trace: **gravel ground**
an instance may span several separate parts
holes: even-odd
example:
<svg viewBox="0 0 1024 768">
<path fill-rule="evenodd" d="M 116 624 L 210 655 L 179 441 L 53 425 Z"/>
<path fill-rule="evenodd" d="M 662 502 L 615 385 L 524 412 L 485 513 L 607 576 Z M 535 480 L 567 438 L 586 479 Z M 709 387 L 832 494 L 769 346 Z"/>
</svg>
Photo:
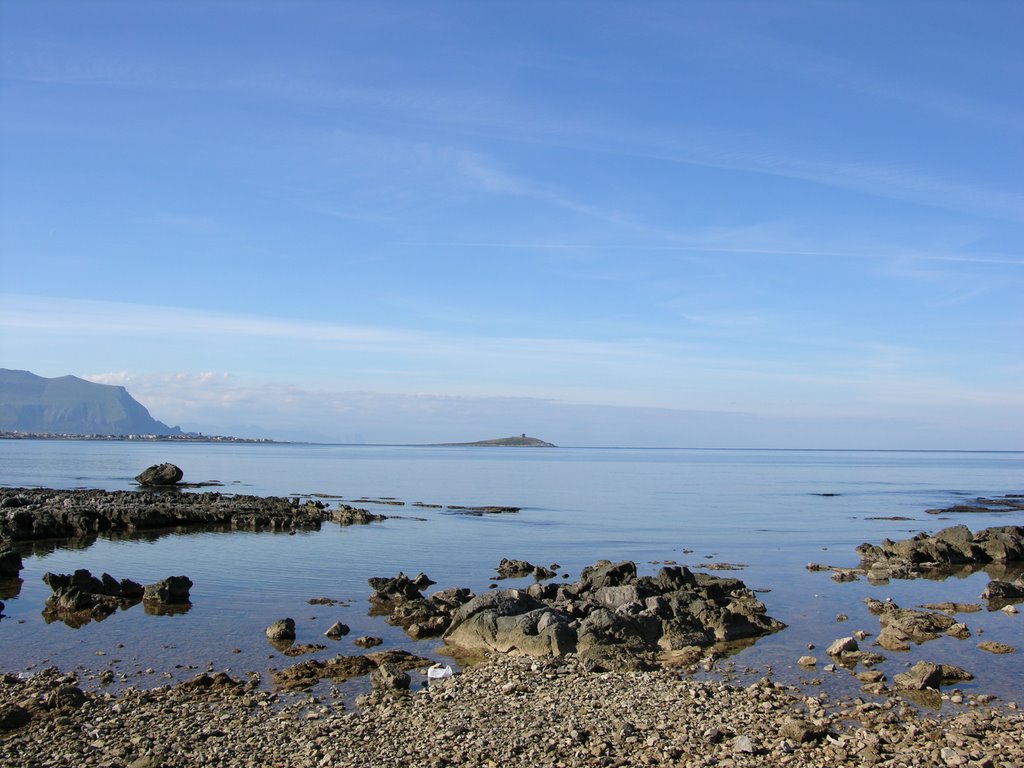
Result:
<svg viewBox="0 0 1024 768">
<path fill-rule="evenodd" d="M 8 675 L 0 679 L 0 732 L 31 715 L 27 723 L 6 732 L 0 741 L 0 766 L 109 766 L 139 768 L 206 766 L 655 766 L 954 766 L 1019 767 L 1024 765 L 1024 718 L 1019 711 L 967 698 L 962 705 L 944 706 L 944 717 L 924 714 L 898 699 L 830 701 L 827 695 L 808 697 L 764 678 L 748 686 L 686 678 L 667 670 L 610 674 L 584 672 L 573 657 L 544 661 L 507 655 L 470 668 L 467 672 L 420 690 L 418 673 L 413 672 L 415 693 L 376 691 L 358 699 L 359 710 L 343 708 L 333 695 L 285 697 L 260 689 L 255 681 L 233 681 L 225 675 L 202 676 L 188 683 L 148 691 L 128 689 L 119 693 L 83 693 L 71 678 L 51 669 L 26 679 Z"/>
</svg>

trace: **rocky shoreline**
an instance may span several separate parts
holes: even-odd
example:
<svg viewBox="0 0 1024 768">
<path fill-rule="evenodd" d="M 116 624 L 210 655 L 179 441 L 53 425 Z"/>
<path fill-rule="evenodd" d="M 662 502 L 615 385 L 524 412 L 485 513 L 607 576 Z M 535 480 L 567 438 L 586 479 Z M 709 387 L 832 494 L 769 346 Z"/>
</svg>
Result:
<svg viewBox="0 0 1024 768">
<path fill-rule="evenodd" d="M 308 660 L 270 671 L 271 691 L 258 672 L 243 680 L 209 670 L 190 681 L 158 689 L 115 688 L 112 672 L 76 678 L 53 669 L 0 677 L 0 766 L 58 766 L 322 765 L 327 766 L 450 765 L 611 766 L 626 765 L 719 766 L 927 765 L 1002 768 L 1024 764 L 1024 722 L 1016 704 L 954 687 L 972 674 L 938 659 L 918 662 L 890 679 L 874 667 L 886 658 L 863 644 L 894 653 L 945 636 L 964 640 L 972 633 L 956 616 L 982 607 L 950 602 L 903 609 L 891 601 L 865 600 L 880 624 L 876 635 L 859 629 L 827 647 L 825 672 L 849 670 L 865 696 L 831 699 L 835 692 L 782 686 L 768 673 L 751 684 L 737 685 L 727 673 L 714 680 L 695 679 L 730 642 L 756 638 L 783 629 L 740 579 L 713 576 L 668 563 L 652 576 L 640 576 L 633 561 L 598 561 L 571 583 L 559 567 L 505 559 L 495 568 L 499 579 L 533 577 L 531 586 L 480 593 L 454 587 L 427 594 L 428 577 L 384 576 L 370 579 L 370 614 L 383 616 L 414 640 L 438 636 L 452 655 L 467 654 L 477 662 L 452 678 L 427 681 L 431 660 L 387 647 L 373 653 Z M 166 529 L 280 531 L 319 528 L 323 522 L 364 523 L 385 518 L 341 503 L 334 510 L 318 499 L 239 496 L 217 493 L 66 491 L 0 488 L 0 570 L 12 577 L 21 569 L 21 543 Z M 1024 596 L 1024 582 L 1005 569 L 1024 560 L 1024 526 L 1005 526 L 976 531 L 954 525 L 933 534 L 857 547 L 863 561 L 856 569 L 810 564 L 810 570 L 830 571 L 835 582 L 924 578 L 948 568 L 986 568 L 992 581 L 982 597 L 1011 615 Z M 189 579 L 172 576 L 149 586 L 81 572 L 43 575 L 53 592 L 44 611 L 72 625 L 142 601 L 149 610 L 187 611 Z M 325 649 L 325 645 L 295 645 L 295 622 L 284 618 L 266 629 L 286 657 Z M 357 711 L 345 710 L 348 696 L 336 687 L 354 677 L 368 678 L 373 692 L 356 698 Z M 982 640 L 977 647 L 989 653 L 1014 653 L 1010 645 Z M 797 664 L 815 670 L 819 659 L 804 655 Z M 349 629 L 339 622 L 324 634 L 343 636 Z M 943 707 L 942 717 L 923 713 L 921 707 Z M 368 636 L 355 644 L 368 648 L 380 641 Z"/>
<path fill-rule="evenodd" d="M 360 711 L 342 711 L 338 702 L 279 695 L 222 674 L 203 674 L 186 683 L 150 690 L 128 689 L 115 694 L 83 692 L 75 679 L 50 669 L 27 679 L 7 675 L 0 679 L 0 724 L 21 724 L 0 740 L 0 764 L 8 766 L 124 766 L 140 768 L 199 766 L 461 766 L 679 766 L 685 768 L 764 766 L 972 766 L 976 768 L 1011 768 L 1024 762 L 1023 714 L 968 701 L 956 715 L 940 719 L 925 715 L 893 698 L 879 703 L 805 695 L 764 678 L 746 686 L 684 678 L 668 670 L 589 673 L 574 655 L 546 659 L 501 655 L 442 682 L 417 684 L 415 693 L 380 688 L 359 699 Z"/>
<path fill-rule="evenodd" d="M 99 535 L 192 528 L 255 531 L 318 530 L 323 523 L 332 521 L 340 525 L 363 524 L 384 520 L 386 516 L 341 503 L 332 508 L 318 498 L 301 501 L 299 497 L 265 497 L 217 492 L 179 492 L 174 486 L 164 490 L 122 491 L 86 490 L 60 490 L 36 488 L 0 488 L 0 551 L 4 550 L 4 543 L 49 540 L 78 540 L 94 538 Z"/>
</svg>

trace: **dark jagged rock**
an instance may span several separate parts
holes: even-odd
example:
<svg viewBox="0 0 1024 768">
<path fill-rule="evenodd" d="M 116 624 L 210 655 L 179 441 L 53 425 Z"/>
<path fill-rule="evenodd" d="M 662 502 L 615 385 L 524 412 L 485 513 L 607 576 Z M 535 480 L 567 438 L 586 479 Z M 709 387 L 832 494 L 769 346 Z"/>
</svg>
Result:
<svg viewBox="0 0 1024 768">
<path fill-rule="evenodd" d="M 182 480 L 183 476 L 183 471 L 175 465 L 170 463 L 163 463 L 158 465 L 152 465 L 139 474 L 135 479 L 141 486 L 148 487 L 157 487 L 174 486 Z"/>
<path fill-rule="evenodd" d="M 0 546 L 0 578 L 9 578 L 18 576 L 23 567 L 22 558 L 20 554 L 12 549 Z"/>
<path fill-rule="evenodd" d="M 417 639 L 440 635 L 447 629 L 454 611 L 473 597 L 471 590 L 460 588 L 453 588 L 435 592 L 426 598 L 402 602 L 392 606 L 388 622 L 393 625 L 402 627 L 412 639 Z"/>
<path fill-rule="evenodd" d="M 32 718 L 32 713 L 17 704 L 12 704 L 0 708 L 0 733 L 5 733 L 16 729 L 28 724 Z"/>
<path fill-rule="evenodd" d="M 693 573 L 679 566 L 662 568 L 655 577 L 638 577 L 635 563 L 602 561 L 584 569 L 578 582 L 569 585 L 534 584 L 527 590 L 490 591 L 465 603 L 455 611 L 443 638 L 448 645 L 473 653 L 513 651 L 538 656 L 559 656 L 576 652 L 587 669 L 649 669 L 661 653 L 708 647 L 716 643 L 760 636 L 780 629 L 785 625 L 765 615 L 765 609 L 740 580 Z"/>
<path fill-rule="evenodd" d="M 387 516 L 380 514 L 373 513 L 363 508 L 354 507 L 346 504 L 339 504 L 337 508 L 331 512 L 331 519 L 340 525 L 359 525 L 386 520 Z"/>
<path fill-rule="evenodd" d="M 974 675 L 957 666 L 920 661 L 911 668 L 908 672 L 895 675 L 893 679 L 894 688 L 918 691 L 930 688 L 936 689 L 941 685 L 972 680 Z"/>
<path fill-rule="evenodd" d="M 422 573 L 411 579 L 401 572 L 395 577 L 371 577 L 368 582 L 374 591 L 369 600 L 374 603 L 385 606 L 412 600 L 422 600 L 423 596 L 421 590 L 435 583 Z"/>
<path fill-rule="evenodd" d="M 869 606 L 878 616 L 881 630 L 875 644 L 885 649 L 892 651 L 909 651 L 909 643 L 919 644 L 937 638 L 957 625 L 956 619 L 945 613 L 901 608 L 892 602 Z"/>
<path fill-rule="evenodd" d="M 408 690 L 411 682 L 409 674 L 399 666 L 390 662 L 384 662 L 371 672 L 371 685 L 375 688 L 379 688 L 387 690 Z"/>
<path fill-rule="evenodd" d="M 861 558 L 860 568 L 872 580 L 915 578 L 942 567 L 961 565 L 983 565 L 993 563 L 1006 563 L 1024 560 L 1024 526 L 992 527 L 973 533 L 963 524 L 943 529 L 931 536 L 921 532 L 912 538 L 898 541 L 885 539 L 880 546 L 866 543 L 855 548 Z"/>
<path fill-rule="evenodd" d="M 155 603 L 163 605 L 184 605 L 190 603 L 190 590 L 194 583 L 187 576 L 171 576 L 152 584 L 146 585 L 144 589 L 143 600 L 148 603 Z"/>
<path fill-rule="evenodd" d="M 374 606 L 371 610 L 371 615 L 389 613 L 388 623 L 402 627 L 414 639 L 439 635 L 447 629 L 453 611 L 472 597 L 472 593 L 466 589 L 451 589 L 438 591 L 426 599 L 421 591 L 435 582 L 422 573 L 411 579 L 400 572 L 397 577 L 375 577 L 368 580 L 374 592 L 368 599 Z"/>
<path fill-rule="evenodd" d="M 71 490 L 0 488 L 0 540 L 25 541 L 52 539 L 89 539 L 101 535 L 184 528 L 265 531 L 318 530 L 323 522 L 333 520 L 341 525 L 374 522 L 385 517 L 344 505 L 333 511 L 318 499 L 301 503 L 295 498 L 234 495 L 212 492 Z M 3 502 L 12 498 L 18 499 L 17 506 L 5 506 Z"/>
<path fill-rule="evenodd" d="M 271 678 L 274 686 L 287 689 L 309 688 L 324 678 L 336 683 L 356 677 L 361 677 L 386 664 L 401 670 L 406 670 L 431 665 L 431 661 L 402 650 L 393 650 L 353 656 L 339 656 L 325 661 L 310 659 L 280 670 L 271 670 Z"/>
<path fill-rule="evenodd" d="M 335 623 L 324 632 L 325 636 L 331 639 L 338 639 L 346 635 L 350 632 L 350 627 L 340 621 Z"/>
<path fill-rule="evenodd" d="M 141 601 L 145 589 L 139 584 L 129 579 L 117 580 L 105 572 L 99 579 L 85 569 L 80 569 L 71 574 L 55 574 L 47 571 L 41 578 L 54 593 L 46 600 L 43 612 L 45 621 L 61 620 L 70 626 L 79 627 L 93 620 L 102 620 L 120 608 L 128 608 Z"/>
<path fill-rule="evenodd" d="M 293 641 L 296 637 L 295 621 L 290 618 L 285 618 L 274 622 L 265 631 L 268 640 L 275 641 Z"/>
<path fill-rule="evenodd" d="M 1012 582 L 997 580 L 991 580 L 979 597 L 989 602 L 989 608 L 998 608 L 1004 605 L 1024 600 L 1024 575 Z"/>
<path fill-rule="evenodd" d="M 227 672 L 215 672 L 213 673 L 201 673 L 190 679 L 177 684 L 176 688 L 194 693 L 201 693 L 239 695 L 245 692 L 248 687 L 246 683 L 232 677 Z"/>
<path fill-rule="evenodd" d="M 538 580 L 543 580 L 552 578 L 557 575 L 555 571 L 541 566 L 534 565 L 524 560 L 512 560 L 503 558 L 496 569 L 499 580 L 513 578 L 519 578 L 528 576 L 532 576 Z"/>
</svg>

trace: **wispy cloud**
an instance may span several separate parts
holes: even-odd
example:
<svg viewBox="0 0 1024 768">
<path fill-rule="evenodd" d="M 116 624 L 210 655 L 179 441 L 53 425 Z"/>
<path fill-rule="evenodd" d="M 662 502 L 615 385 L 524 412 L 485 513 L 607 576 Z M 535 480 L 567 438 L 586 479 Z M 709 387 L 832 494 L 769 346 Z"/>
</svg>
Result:
<svg viewBox="0 0 1024 768">
<path fill-rule="evenodd" d="M 310 322 L 280 318 L 243 315 L 213 311 L 116 302 L 64 299 L 55 304 L 53 298 L 6 295 L 0 308 L 0 327 L 24 331 L 29 329 L 73 334 L 112 333 L 137 336 L 174 334 L 240 336 L 268 339 L 317 341 L 344 344 L 415 344 L 423 341 L 427 335 L 412 331 L 396 331 L 378 327 Z"/>
</svg>

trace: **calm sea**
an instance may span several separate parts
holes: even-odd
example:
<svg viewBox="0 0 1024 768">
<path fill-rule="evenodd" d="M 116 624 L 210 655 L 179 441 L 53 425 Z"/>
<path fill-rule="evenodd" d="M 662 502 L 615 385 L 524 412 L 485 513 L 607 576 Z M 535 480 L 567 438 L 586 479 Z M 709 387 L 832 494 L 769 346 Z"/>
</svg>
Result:
<svg viewBox="0 0 1024 768">
<path fill-rule="evenodd" d="M 890 598 L 905 608 L 936 600 L 976 602 L 989 577 L 984 573 L 943 581 L 836 584 L 826 574 L 806 571 L 808 561 L 853 567 L 857 543 L 907 536 L 961 522 L 973 528 L 1021 523 L 1021 518 L 986 514 L 944 519 L 924 511 L 976 496 L 1024 491 L 1024 452 L 970 452 L 561 448 L 545 449 L 259 444 L 158 443 L 0 440 L 0 486 L 130 489 L 133 477 L 149 465 L 169 460 L 184 469 L 186 481 L 220 480 L 223 492 L 283 495 L 334 494 L 348 500 L 391 497 L 406 505 L 357 504 L 394 517 L 382 523 L 296 534 L 204 533 L 97 542 L 82 550 L 56 549 L 27 557 L 21 583 L 0 587 L 6 615 L 0 622 L 0 668 L 14 672 L 53 663 L 63 668 L 114 669 L 139 685 L 166 683 L 145 669 L 170 670 L 178 678 L 194 674 L 194 666 L 258 673 L 290 663 L 266 643 L 264 628 L 278 618 L 293 617 L 300 641 L 328 644 L 319 656 L 357 652 L 350 640 L 364 633 L 382 636 L 386 645 L 434 656 L 438 640 L 414 642 L 380 618 L 367 616 L 368 577 L 424 572 L 443 587 L 463 586 L 486 591 L 501 557 L 521 558 L 577 576 L 580 568 L 601 558 L 635 560 L 645 574 L 667 559 L 699 568 L 722 561 L 744 567 L 720 574 L 741 577 L 788 628 L 731 658 L 737 668 L 773 668 L 778 678 L 793 682 L 812 677 L 795 666 L 811 642 L 823 666 L 827 643 L 860 628 L 877 634 L 879 622 L 864 609 L 863 597 Z M 148 615 L 140 605 L 77 629 L 43 620 L 41 610 L 49 591 L 40 578 L 45 571 L 69 572 L 82 568 L 144 583 L 183 573 L 194 581 L 191 610 L 175 617 Z M 961 688 L 1014 697 L 1024 676 L 1024 652 L 998 657 L 975 649 L 981 638 L 1022 646 L 1024 617 L 984 612 L 960 616 L 976 635 L 967 641 L 944 637 L 891 657 L 881 668 L 891 675 L 920 659 L 960 664 L 976 674 L 978 680 Z M 414 502 L 447 505 L 514 505 L 520 513 L 474 517 L 412 506 Z M 338 619 L 353 628 L 347 639 L 327 641 L 322 632 Z M 822 673 L 829 687 L 854 690 L 848 673 Z M 324 596 L 348 602 L 335 606 L 309 605 L 308 599 Z"/>
</svg>

